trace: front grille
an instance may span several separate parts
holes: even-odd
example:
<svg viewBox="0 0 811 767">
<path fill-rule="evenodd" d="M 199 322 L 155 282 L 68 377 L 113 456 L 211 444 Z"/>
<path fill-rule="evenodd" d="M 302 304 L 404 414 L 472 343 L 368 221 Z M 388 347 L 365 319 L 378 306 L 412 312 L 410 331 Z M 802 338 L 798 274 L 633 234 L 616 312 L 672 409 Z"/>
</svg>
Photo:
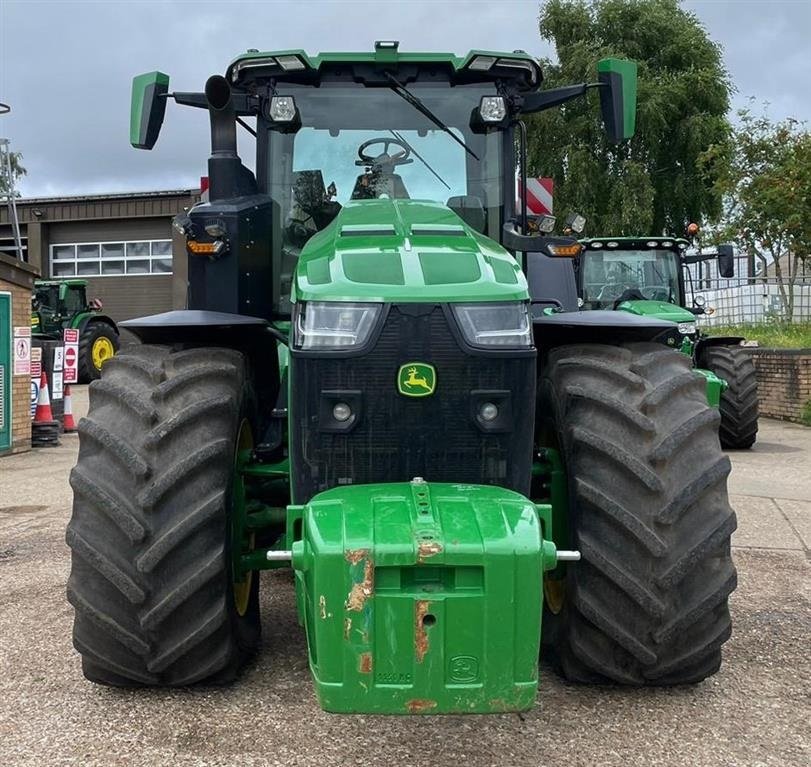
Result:
<svg viewBox="0 0 811 767">
<path fill-rule="evenodd" d="M 497 484 L 526 494 L 529 489 L 535 389 L 535 357 L 526 355 L 506 356 L 466 353 L 455 340 L 441 306 L 393 306 L 374 347 L 362 357 L 294 356 L 291 360 L 291 444 L 294 503 L 304 503 L 316 493 L 337 485 L 406 481 L 418 476 L 434 482 Z M 471 410 L 472 392 L 479 390 L 510 391 L 511 419 L 503 433 L 484 432 L 476 425 Z M 324 394 L 336 391 L 360 392 L 360 419 L 348 434 L 323 430 Z M 397 374 L 401 365 L 413 361 L 428 362 L 436 368 L 437 384 L 433 396 L 412 399 L 397 393 Z"/>
</svg>

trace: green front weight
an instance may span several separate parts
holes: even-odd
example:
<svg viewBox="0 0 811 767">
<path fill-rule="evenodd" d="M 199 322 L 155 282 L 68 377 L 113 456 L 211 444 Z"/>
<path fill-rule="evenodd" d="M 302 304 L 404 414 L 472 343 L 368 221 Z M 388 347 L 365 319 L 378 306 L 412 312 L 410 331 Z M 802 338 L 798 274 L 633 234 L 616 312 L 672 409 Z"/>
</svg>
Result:
<svg viewBox="0 0 811 767">
<path fill-rule="evenodd" d="M 414 483 L 341 487 L 321 493 L 303 507 L 303 538 L 291 545 L 297 592 L 307 632 L 310 665 L 319 701 L 325 710 L 348 713 L 478 713 L 525 710 L 533 705 L 537 690 L 543 570 L 556 567 L 555 545 L 542 539 L 539 514 L 550 516 L 549 506 L 538 508 L 519 494 L 492 486 Z"/>
</svg>

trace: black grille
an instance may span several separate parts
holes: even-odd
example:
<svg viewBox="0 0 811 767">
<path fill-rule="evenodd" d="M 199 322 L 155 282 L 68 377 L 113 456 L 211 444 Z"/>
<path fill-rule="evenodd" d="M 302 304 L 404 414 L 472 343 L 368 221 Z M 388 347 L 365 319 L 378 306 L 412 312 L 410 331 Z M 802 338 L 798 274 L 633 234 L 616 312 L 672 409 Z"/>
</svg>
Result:
<svg viewBox="0 0 811 767">
<path fill-rule="evenodd" d="M 318 492 L 337 485 L 405 481 L 419 475 L 429 481 L 495 484 L 527 494 L 529 489 L 535 392 L 535 357 L 526 355 L 509 356 L 466 353 L 453 336 L 441 306 L 391 308 L 375 346 L 366 355 L 340 358 L 294 355 L 291 361 L 291 443 L 294 501 L 302 504 Z M 470 402 L 477 390 L 510 392 L 509 421 L 500 433 L 483 432 L 474 419 Z M 335 391 L 360 392 L 361 412 L 358 423 L 347 434 L 326 430 L 324 401 Z M 436 390 L 432 396 L 417 398 L 401 396 L 396 389 L 399 366 L 412 361 L 428 362 L 436 368 Z"/>
</svg>

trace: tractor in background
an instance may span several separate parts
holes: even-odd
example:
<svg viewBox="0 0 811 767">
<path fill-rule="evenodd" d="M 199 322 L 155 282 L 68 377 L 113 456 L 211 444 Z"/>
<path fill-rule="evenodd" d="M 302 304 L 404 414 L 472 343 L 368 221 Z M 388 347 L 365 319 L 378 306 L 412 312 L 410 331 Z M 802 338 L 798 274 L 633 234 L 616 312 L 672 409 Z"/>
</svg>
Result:
<svg viewBox="0 0 811 767">
<path fill-rule="evenodd" d="M 68 328 L 79 330 L 79 348 L 78 369 L 80 382 L 85 383 L 98 379 L 103 365 L 114 356 L 120 346 L 119 332 L 116 323 L 107 315 L 103 314 L 101 301 L 95 298 L 88 302 L 86 295 L 87 281 L 78 279 L 36 281 L 32 298 L 31 328 L 34 335 L 61 340 L 63 331 Z"/>
<path fill-rule="evenodd" d="M 691 243 L 686 239 L 667 237 L 598 237 L 580 240 L 583 247 L 576 272 L 579 298 L 584 310 L 618 310 L 640 316 L 652 316 L 673 321 L 677 327 L 663 340 L 693 358 L 696 370 L 707 379 L 708 400 L 720 409 L 719 435 L 722 446 L 729 449 L 748 449 L 755 443 L 758 426 L 758 397 L 756 371 L 751 355 L 740 345 L 744 338 L 713 336 L 701 331 L 695 319 L 711 310 L 705 307 L 704 297 L 696 293 L 688 265 L 717 258 L 719 275 L 726 278 L 734 277 L 734 261 L 732 245 L 719 245 L 716 251 L 690 249 Z M 693 296 L 691 306 L 687 306 L 688 294 Z M 685 277 L 691 285 L 688 292 Z"/>
<path fill-rule="evenodd" d="M 176 219 L 188 250 L 188 308 L 121 323 L 142 341 L 110 359 L 90 389 L 89 415 L 80 422 L 80 452 L 70 480 L 75 499 L 66 538 L 73 555 L 67 593 L 75 612 L 73 641 L 87 679 L 110 686 L 180 686 L 233 680 L 260 643 L 260 573 L 268 568 L 291 567 L 316 695 L 326 711 L 413 714 L 518 711 L 535 705 L 541 640 L 567 678 L 575 682 L 662 685 L 697 682 L 716 672 L 731 629 L 728 599 L 737 582 L 729 542 L 736 523 L 725 488 L 730 465 L 716 438 L 719 417 L 688 357 L 658 340 L 676 327 L 668 320 L 624 311 L 538 313 L 534 275 L 543 263 L 572 260 L 582 249 L 576 240 L 530 231 L 525 207 L 515 216 L 516 170 L 526 186 L 526 140 L 522 117 L 596 92 L 610 141 L 628 140 L 635 130 L 636 66 L 629 61 L 602 59 L 594 82 L 544 90 L 537 60 L 522 52 L 406 53 L 393 41 L 380 41 L 367 53 L 246 52 L 208 81 L 203 92 L 170 92 L 168 75 L 152 71 L 133 80 L 131 144 L 145 150 L 155 146 L 168 100 L 206 111 L 211 125 L 210 198 Z M 237 130 L 255 138 L 255 173 L 237 155 Z"/>
</svg>

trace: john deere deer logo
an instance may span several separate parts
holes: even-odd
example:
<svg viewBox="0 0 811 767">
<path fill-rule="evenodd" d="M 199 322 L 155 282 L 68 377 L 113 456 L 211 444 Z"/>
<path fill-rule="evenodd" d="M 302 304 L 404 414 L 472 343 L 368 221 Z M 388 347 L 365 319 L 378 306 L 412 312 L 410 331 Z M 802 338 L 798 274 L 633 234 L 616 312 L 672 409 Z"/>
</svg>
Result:
<svg viewBox="0 0 811 767">
<path fill-rule="evenodd" d="M 398 391 L 405 396 L 416 397 L 428 396 L 434 393 L 436 385 L 436 371 L 432 365 L 420 362 L 409 362 L 399 367 L 397 381 Z"/>
</svg>

